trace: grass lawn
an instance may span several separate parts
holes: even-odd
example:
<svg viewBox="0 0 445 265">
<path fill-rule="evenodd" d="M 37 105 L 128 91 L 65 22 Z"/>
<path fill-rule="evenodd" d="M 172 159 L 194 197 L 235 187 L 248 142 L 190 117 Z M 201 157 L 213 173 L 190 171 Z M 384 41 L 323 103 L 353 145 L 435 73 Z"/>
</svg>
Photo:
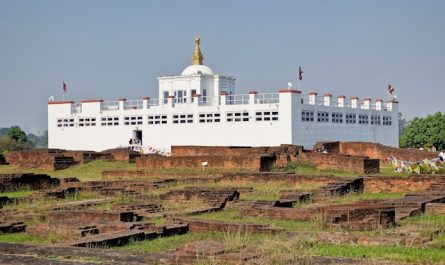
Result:
<svg viewBox="0 0 445 265">
<path fill-rule="evenodd" d="M 16 166 L 8 165 L 0 165 L 0 174 L 7 174 L 21 172 L 27 172 L 34 173 L 47 174 L 53 177 L 76 177 L 83 181 L 92 180 L 98 180 L 102 178 L 102 171 L 109 170 L 136 170 L 136 165 L 133 163 L 128 163 L 120 161 L 109 162 L 105 162 L 100 160 L 96 160 L 86 164 L 78 165 L 71 167 L 67 169 L 55 171 L 47 171 L 36 169 L 21 169 Z"/>
</svg>

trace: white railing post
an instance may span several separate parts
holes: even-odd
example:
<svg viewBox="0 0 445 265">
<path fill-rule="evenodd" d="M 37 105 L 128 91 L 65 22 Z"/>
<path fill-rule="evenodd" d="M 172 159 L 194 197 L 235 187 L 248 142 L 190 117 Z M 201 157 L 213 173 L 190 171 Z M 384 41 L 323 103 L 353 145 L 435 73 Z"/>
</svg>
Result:
<svg viewBox="0 0 445 265">
<path fill-rule="evenodd" d="M 324 95 L 324 106 L 330 106 L 331 104 L 332 94 L 328 93 L 327 93 L 325 94 Z"/>
<path fill-rule="evenodd" d="M 351 108 L 357 108 L 358 106 L 358 102 L 359 98 L 355 96 L 351 97 Z"/>
<path fill-rule="evenodd" d="M 175 96 L 173 95 L 171 95 L 167 97 L 167 106 L 172 108 L 173 106 L 174 108 L 174 102 Z"/>
<path fill-rule="evenodd" d="M 345 107 L 345 100 L 346 96 L 341 95 L 343 96 L 338 96 L 338 101 L 337 103 L 338 107 Z"/>
<path fill-rule="evenodd" d="M 366 109 L 370 109 L 370 107 L 371 99 L 369 98 L 365 98 L 363 102 L 363 108 Z"/>
<path fill-rule="evenodd" d="M 315 105 L 316 103 L 316 99 L 318 94 L 315 92 L 310 92 L 308 96 L 308 101 L 310 102 L 307 102 L 311 105 Z"/>
<path fill-rule="evenodd" d="M 193 104 L 195 106 L 199 106 L 201 98 L 201 95 L 199 94 L 194 94 L 193 96 L 192 94 Z"/>
<path fill-rule="evenodd" d="M 146 96 L 145 96 L 141 99 L 143 99 L 143 109 L 147 109 L 150 108 L 149 103 L 150 97 Z"/>
<path fill-rule="evenodd" d="M 383 100 L 381 99 L 377 99 L 376 102 L 376 110 L 382 110 L 382 106 Z"/>
<path fill-rule="evenodd" d="M 256 103 L 256 100 L 258 92 L 256 91 L 249 91 L 249 104 L 252 105 Z"/>
<path fill-rule="evenodd" d="M 221 91 L 220 94 L 221 102 L 221 106 L 225 106 L 227 102 L 226 102 L 228 94 L 226 91 Z"/>
<path fill-rule="evenodd" d="M 119 98 L 119 110 L 124 110 L 124 104 L 126 100 L 127 102 L 127 99 L 125 98 Z"/>
</svg>

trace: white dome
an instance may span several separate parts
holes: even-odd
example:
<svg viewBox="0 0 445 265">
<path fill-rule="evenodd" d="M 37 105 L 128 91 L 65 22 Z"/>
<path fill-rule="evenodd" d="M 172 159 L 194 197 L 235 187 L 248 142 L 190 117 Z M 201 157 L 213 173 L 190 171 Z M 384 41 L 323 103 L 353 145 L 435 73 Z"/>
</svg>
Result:
<svg viewBox="0 0 445 265">
<path fill-rule="evenodd" d="M 186 68 L 185 68 L 181 74 L 182 75 L 187 75 L 202 74 L 213 75 L 214 73 L 208 66 L 202 65 L 191 65 Z"/>
</svg>

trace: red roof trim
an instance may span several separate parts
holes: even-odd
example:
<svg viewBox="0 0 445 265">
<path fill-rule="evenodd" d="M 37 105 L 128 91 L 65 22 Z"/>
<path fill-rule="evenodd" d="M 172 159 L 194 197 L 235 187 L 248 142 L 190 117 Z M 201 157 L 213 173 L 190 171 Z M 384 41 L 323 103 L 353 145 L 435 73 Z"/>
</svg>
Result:
<svg viewBox="0 0 445 265">
<path fill-rule="evenodd" d="M 173 95 L 169 96 L 166 98 L 170 98 L 174 99 L 176 97 Z"/>
<path fill-rule="evenodd" d="M 256 91 L 249 91 L 248 94 L 258 94 L 258 92 Z"/>
<path fill-rule="evenodd" d="M 75 102 L 73 101 L 50 101 L 49 100 L 48 105 L 65 104 L 72 104 Z"/>
<path fill-rule="evenodd" d="M 225 96 L 229 95 L 229 93 L 225 91 L 221 91 L 220 94 L 220 96 Z"/>
<path fill-rule="evenodd" d="M 343 95 L 339 95 L 341 96 L 338 96 L 338 98 L 345 98 L 347 97 Z"/>
<path fill-rule="evenodd" d="M 200 94 L 193 94 L 192 97 L 200 97 L 202 95 Z"/>
<path fill-rule="evenodd" d="M 125 98 L 119 98 L 119 101 L 127 101 L 127 99 Z"/>
<path fill-rule="evenodd" d="M 145 96 L 141 99 L 145 100 L 149 100 L 151 98 L 147 96 Z"/>
<path fill-rule="evenodd" d="M 383 99 L 376 99 L 376 102 L 383 102 Z"/>
<path fill-rule="evenodd" d="M 300 93 L 301 95 L 301 91 L 300 90 L 288 89 L 284 89 L 277 91 L 280 93 Z"/>
<path fill-rule="evenodd" d="M 311 92 L 307 95 L 317 95 L 319 94 L 315 92 Z"/>
<path fill-rule="evenodd" d="M 99 99 L 85 99 L 87 100 L 82 100 L 79 102 L 84 103 L 91 103 L 102 102 L 105 100 Z"/>
<path fill-rule="evenodd" d="M 324 94 L 325 97 L 332 97 L 332 94 L 328 93 Z"/>
<path fill-rule="evenodd" d="M 351 99 L 360 99 L 356 96 L 352 96 L 354 97 L 351 97 Z"/>
<path fill-rule="evenodd" d="M 364 98 L 365 102 L 366 100 L 371 101 L 371 98 Z"/>
</svg>

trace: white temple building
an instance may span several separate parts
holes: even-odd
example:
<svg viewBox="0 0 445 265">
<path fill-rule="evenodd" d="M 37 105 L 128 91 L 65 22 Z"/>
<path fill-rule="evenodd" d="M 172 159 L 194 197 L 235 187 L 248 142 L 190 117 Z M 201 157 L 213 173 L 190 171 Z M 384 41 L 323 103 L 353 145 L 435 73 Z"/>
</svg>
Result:
<svg viewBox="0 0 445 265">
<path fill-rule="evenodd" d="M 235 94 L 235 77 L 216 74 L 207 66 L 203 65 L 203 56 L 200 49 L 200 39 L 197 35 L 191 64 L 179 76 L 159 76 L 159 99 L 147 97 L 137 100 L 129 100 L 122 98 L 116 101 L 105 101 L 101 99 L 91 99 L 83 100 L 78 103 L 71 101 L 48 101 L 48 120 L 49 148 L 101 151 L 114 148 L 131 146 L 145 153 L 159 152 L 168 154 L 172 145 L 235 146 L 276 146 L 282 144 L 295 144 L 311 148 L 316 141 L 359 141 L 374 142 L 398 147 L 398 100 L 385 101 L 378 99 L 373 101 L 369 98 L 360 99 L 356 97 L 334 96 L 328 93 L 320 95 L 313 91 L 306 95 L 290 87 L 273 93 L 258 93 L 252 90 L 247 94 Z"/>
</svg>

